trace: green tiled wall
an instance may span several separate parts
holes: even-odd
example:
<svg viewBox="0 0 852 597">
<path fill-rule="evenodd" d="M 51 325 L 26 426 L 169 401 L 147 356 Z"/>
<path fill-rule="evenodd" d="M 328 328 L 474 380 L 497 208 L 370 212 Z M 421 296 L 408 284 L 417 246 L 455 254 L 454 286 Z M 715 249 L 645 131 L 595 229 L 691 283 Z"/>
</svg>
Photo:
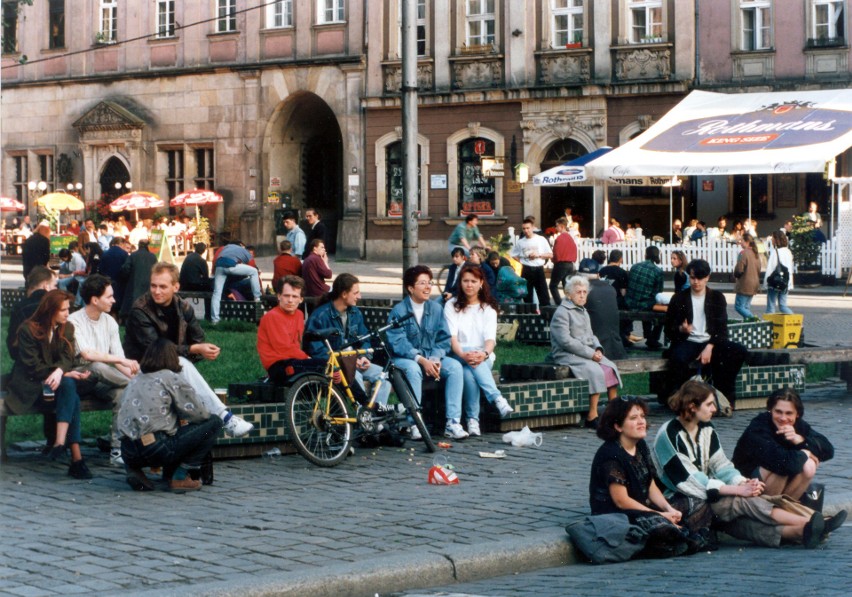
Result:
<svg viewBox="0 0 852 597">
<path fill-rule="evenodd" d="M 569 379 L 544 382 L 502 384 L 498 386 L 503 396 L 514 407 L 515 412 L 505 418 L 510 420 L 530 417 L 584 412 L 588 411 L 589 403 L 588 381 L 579 379 Z"/>
<path fill-rule="evenodd" d="M 780 365 L 776 366 L 742 367 L 736 383 L 737 398 L 757 398 L 768 397 L 772 392 L 789 386 L 801 392 L 805 390 L 805 365 Z"/>
<path fill-rule="evenodd" d="M 222 434 L 217 441 L 217 445 L 232 445 L 252 443 L 264 443 L 289 441 L 289 433 L 285 416 L 286 404 L 282 403 L 271 403 L 267 404 L 237 404 L 229 405 L 232 413 L 243 418 L 247 421 L 254 424 L 255 428 L 246 436 L 239 438 L 232 438 Z"/>
</svg>

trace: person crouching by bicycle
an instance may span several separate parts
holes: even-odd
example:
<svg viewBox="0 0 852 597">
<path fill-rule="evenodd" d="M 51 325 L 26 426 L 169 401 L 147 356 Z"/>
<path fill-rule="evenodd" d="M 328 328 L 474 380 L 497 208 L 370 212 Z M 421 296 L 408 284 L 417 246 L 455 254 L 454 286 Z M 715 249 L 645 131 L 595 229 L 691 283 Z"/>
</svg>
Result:
<svg viewBox="0 0 852 597">
<path fill-rule="evenodd" d="M 349 345 L 353 340 L 369 333 L 364 321 L 363 315 L 356 305 L 361 296 L 358 277 L 348 273 L 342 273 L 334 280 L 331 291 L 324 296 L 320 304 L 311 314 L 306 325 L 306 330 L 310 333 L 319 334 L 323 330 L 333 329 L 338 331 L 339 335 L 327 338 L 334 352 Z M 359 356 L 355 363 L 355 378 L 359 386 L 364 390 L 364 379 L 374 384 L 381 376 L 383 367 L 373 364 L 368 356 Z M 325 364 L 329 356 L 327 347 L 322 340 L 311 340 L 306 347 L 308 353 L 314 359 L 321 359 Z M 391 383 L 382 383 L 375 401 L 381 405 L 387 404 L 391 387 Z M 369 340 L 351 347 L 357 349 L 371 348 Z"/>
<path fill-rule="evenodd" d="M 430 300 L 433 276 L 430 268 L 421 264 L 408 268 L 403 274 L 403 283 L 408 296 L 392 308 L 388 322 L 396 319 L 404 322 L 400 327 L 388 330 L 387 335 L 390 352 L 396 366 L 403 371 L 411 385 L 418 403 L 421 403 L 423 375 L 445 380 L 446 413 L 460 413 L 461 409 L 464 378 L 461 364 L 451 356 L 451 336 L 440 302 Z M 468 437 L 458 418 L 447 418 L 444 436 L 456 439 L 462 439 Z M 419 434 L 413 426 L 411 432 L 412 439 L 419 439 Z"/>
<path fill-rule="evenodd" d="M 322 372 L 326 364 L 325 360 L 313 359 L 302 350 L 302 340 L 305 328 L 304 314 L 299 308 L 303 300 L 304 280 L 297 276 L 287 275 L 275 281 L 278 307 L 270 310 L 261 319 L 258 330 L 257 349 L 262 365 L 269 375 L 270 380 L 276 385 L 286 385 L 290 377 L 301 372 Z"/>
</svg>

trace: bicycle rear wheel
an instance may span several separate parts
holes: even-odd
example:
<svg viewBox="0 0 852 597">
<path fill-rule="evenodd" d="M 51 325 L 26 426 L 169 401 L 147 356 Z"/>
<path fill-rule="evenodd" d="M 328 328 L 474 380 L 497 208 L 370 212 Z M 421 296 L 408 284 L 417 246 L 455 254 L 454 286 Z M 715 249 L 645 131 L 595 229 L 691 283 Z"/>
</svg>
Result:
<svg viewBox="0 0 852 597">
<path fill-rule="evenodd" d="M 408 380 L 400 369 L 394 369 L 391 378 L 393 388 L 399 400 L 405 407 L 409 415 L 413 420 L 417 428 L 420 432 L 423 440 L 429 452 L 435 452 L 437 448 L 423 419 L 419 404 L 418 404 L 412 389 Z"/>
<path fill-rule="evenodd" d="M 286 416 L 291 439 L 296 449 L 305 459 L 319 466 L 329 467 L 337 465 L 344 460 L 349 453 L 352 443 L 352 423 L 343 420 L 350 416 L 344 400 L 333 386 L 329 388 L 328 378 L 318 375 L 310 375 L 300 379 L 288 390 L 286 400 Z"/>
</svg>

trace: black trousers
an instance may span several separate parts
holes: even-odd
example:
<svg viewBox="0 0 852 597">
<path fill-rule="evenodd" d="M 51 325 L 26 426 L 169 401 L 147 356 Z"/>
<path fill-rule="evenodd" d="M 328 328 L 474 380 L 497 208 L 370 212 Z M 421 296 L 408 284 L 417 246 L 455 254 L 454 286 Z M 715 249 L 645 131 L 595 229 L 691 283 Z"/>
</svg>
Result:
<svg viewBox="0 0 852 597">
<path fill-rule="evenodd" d="M 171 474 L 178 466 L 183 465 L 188 469 L 199 469 L 215 443 L 223 422 L 219 416 L 213 415 L 205 421 L 180 426 L 175 434 L 171 436 L 163 432 L 154 433 L 156 441 L 144 446 L 141 440 L 132 440 L 124 436 L 121 441 L 122 456 L 128 467 L 136 469 L 148 466 L 163 467 L 166 478 L 171 478 Z"/>
<path fill-rule="evenodd" d="M 327 362 L 326 360 L 310 358 L 308 359 L 288 359 L 277 361 L 270 366 L 268 370 L 269 378 L 275 385 L 279 386 L 288 384 L 289 378 L 299 373 L 308 372 L 324 372 Z"/>
<path fill-rule="evenodd" d="M 742 345 L 728 340 L 715 345 L 712 352 L 710 366 L 713 386 L 723 393 L 734 406 L 736 398 L 736 379 L 748 353 L 747 349 Z M 672 365 L 672 376 L 677 379 L 677 389 L 684 382 L 696 373 L 688 366 L 695 362 L 708 343 L 698 343 L 686 341 L 673 342 L 666 355 L 670 360 Z"/>
<path fill-rule="evenodd" d="M 554 262 L 554 266 L 551 275 L 549 287 L 554 304 L 557 305 L 561 304 L 562 297 L 559 293 L 558 287 L 561 283 L 564 294 L 565 288 L 565 281 L 567 277 L 573 275 L 575 271 L 574 263 L 569 261 L 562 261 L 558 262 Z"/>
<path fill-rule="evenodd" d="M 533 303 L 533 291 L 536 292 L 540 306 L 546 306 L 550 304 L 547 283 L 543 266 L 532 266 L 522 265 L 521 277 L 528 283 L 527 295 L 523 298 L 525 303 Z"/>
</svg>

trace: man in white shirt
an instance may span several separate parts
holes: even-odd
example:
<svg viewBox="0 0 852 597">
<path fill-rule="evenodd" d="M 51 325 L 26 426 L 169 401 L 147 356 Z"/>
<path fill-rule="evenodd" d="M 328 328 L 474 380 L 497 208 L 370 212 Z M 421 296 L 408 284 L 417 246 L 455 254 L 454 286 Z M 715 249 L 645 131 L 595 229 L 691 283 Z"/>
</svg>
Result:
<svg viewBox="0 0 852 597">
<path fill-rule="evenodd" d="M 518 259 L 522 265 L 521 277 L 527 281 L 528 287 L 527 294 L 523 300 L 527 303 L 533 303 L 533 289 L 535 290 L 540 306 L 546 306 L 550 304 L 548 288 L 545 276 L 544 267 L 546 260 L 552 258 L 552 249 L 545 238 L 534 233 L 534 223 L 532 219 L 526 217 L 522 226 L 523 235 L 516 243 L 511 253 L 512 257 Z"/>
<path fill-rule="evenodd" d="M 117 414 L 124 389 L 130 380 L 139 370 L 138 362 L 125 357 L 119 334 L 118 324 L 109 314 L 115 301 L 109 277 L 98 274 L 94 274 L 87 277 L 80 287 L 80 294 L 85 304 L 84 308 L 77 311 L 69 316 L 68 321 L 73 324 L 75 332 L 76 350 L 82 370 L 92 371 L 92 378 L 96 383 L 91 387 L 81 387 L 81 394 L 89 393 L 99 399 L 110 399 L 113 404 L 113 422 L 110 440 L 111 449 L 110 462 L 114 465 L 121 465 L 120 435 L 117 430 Z"/>
</svg>

